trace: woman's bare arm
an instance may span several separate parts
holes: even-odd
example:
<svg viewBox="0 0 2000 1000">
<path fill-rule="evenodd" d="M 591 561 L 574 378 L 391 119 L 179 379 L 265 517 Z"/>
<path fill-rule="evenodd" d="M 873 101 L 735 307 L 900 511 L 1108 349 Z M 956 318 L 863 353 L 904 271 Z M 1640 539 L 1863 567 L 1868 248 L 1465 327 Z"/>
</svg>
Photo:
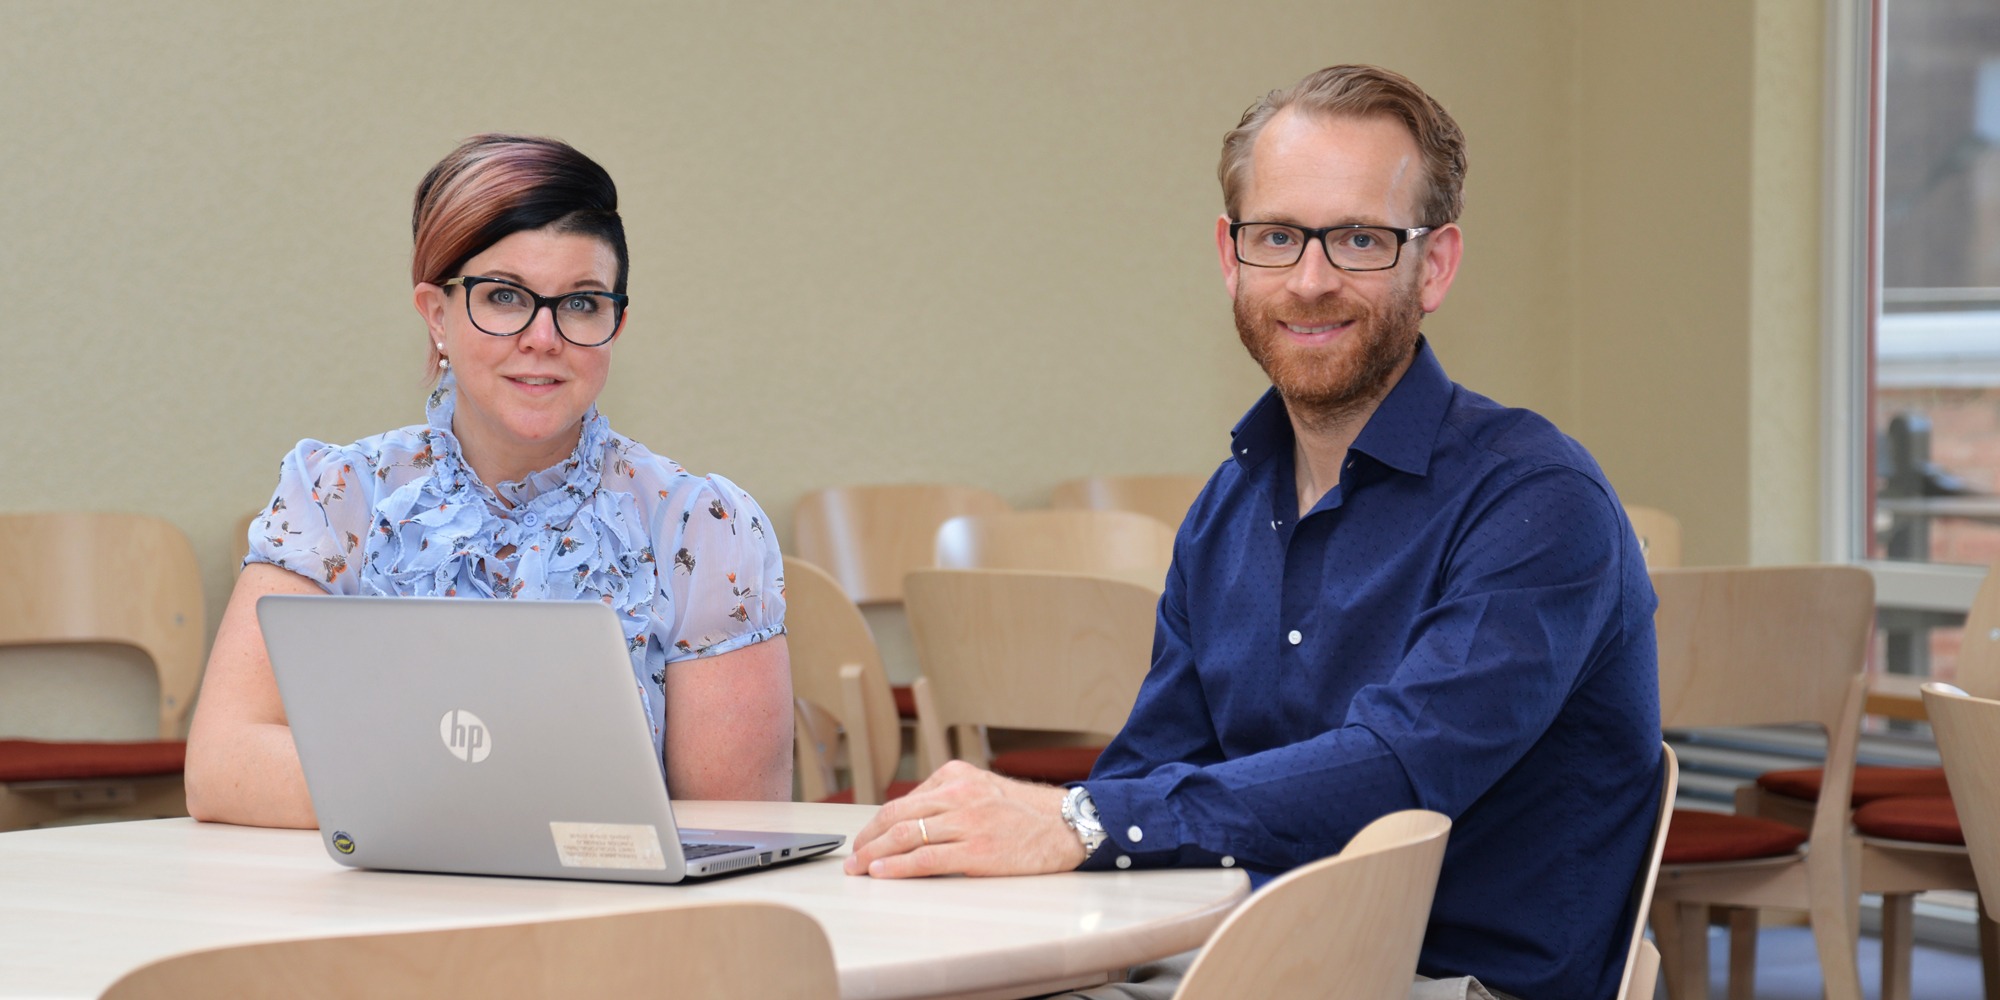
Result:
<svg viewBox="0 0 2000 1000">
<path fill-rule="evenodd" d="M 782 635 L 728 653 L 668 664 L 665 696 L 666 764 L 670 794 L 675 798 L 785 801 L 791 797 L 793 753 L 793 710 L 787 645 Z"/>
<path fill-rule="evenodd" d="M 317 824 L 255 612 L 256 600 L 267 594 L 324 594 L 323 588 L 305 578 L 270 564 L 254 563 L 243 568 L 224 613 L 206 670 L 189 737 L 185 776 L 188 811 L 198 820 L 270 827 L 315 828 Z"/>
</svg>

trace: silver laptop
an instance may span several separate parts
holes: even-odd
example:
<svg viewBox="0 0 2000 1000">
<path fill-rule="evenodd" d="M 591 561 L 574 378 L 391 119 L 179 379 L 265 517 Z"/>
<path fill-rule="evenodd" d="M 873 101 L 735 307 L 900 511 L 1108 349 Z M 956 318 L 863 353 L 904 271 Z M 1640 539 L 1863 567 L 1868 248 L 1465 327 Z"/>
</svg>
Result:
<svg viewBox="0 0 2000 1000">
<path fill-rule="evenodd" d="M 677 829 L 620 625 L 610 608 L 595 602 L 521 601 L 273 595 L 258 600 L 257 612 L 328 855 L 342 865 L 380 869 L 663 883 L 804 859 L 836 849 L 843 836 Z"/>
</svg>

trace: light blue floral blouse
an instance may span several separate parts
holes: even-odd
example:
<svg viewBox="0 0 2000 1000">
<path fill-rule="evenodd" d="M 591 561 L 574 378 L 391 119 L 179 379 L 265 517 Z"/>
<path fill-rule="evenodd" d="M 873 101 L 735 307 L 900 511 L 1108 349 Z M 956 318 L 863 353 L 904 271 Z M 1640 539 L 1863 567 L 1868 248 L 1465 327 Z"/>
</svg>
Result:
<svg viewBox="0 0 2000 1000">
<path fill-rule="evenodd" d="M 280 463 L 280 483 L 268 508 L 251 521 L 248 562 L 271 563 L 317 582 L 331 594 L 601 600 L 619 613 L 657 751 L 663 747 L 665 664 L 739 649 L 784 632 L 782 557 L 766 516 L 750 496 L 720 476 L 699 477 L 612 430 L 594 406 L 585 417 L 580 442 L 566 462 L 489 489 L 464 461 L 452 427 L 456 383 L 448 374 L 429 398 L 428 421 L 339 447 L 307 438 Z"/>
</svg>

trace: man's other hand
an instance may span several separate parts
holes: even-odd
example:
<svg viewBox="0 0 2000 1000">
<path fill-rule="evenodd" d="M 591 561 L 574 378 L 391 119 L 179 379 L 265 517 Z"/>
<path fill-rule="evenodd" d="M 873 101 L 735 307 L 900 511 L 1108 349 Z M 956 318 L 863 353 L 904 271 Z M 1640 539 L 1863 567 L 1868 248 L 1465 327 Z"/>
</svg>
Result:
<svg viewBox="0 0 2000 1000">
<path fill-rule="evenodd" d="M 843 865 L 847 874 L 891 878 L 954 874 L 981 876 L 1036 874 L 1071 870 L 1082 864 L 1086 856 L 1080 839 L 1060 815 L 1065 789 L 1006 778 L 956 760 L 948 762 L 914 791 L 883 806 L 854 839 L 854 849 Z"/>
</svg>

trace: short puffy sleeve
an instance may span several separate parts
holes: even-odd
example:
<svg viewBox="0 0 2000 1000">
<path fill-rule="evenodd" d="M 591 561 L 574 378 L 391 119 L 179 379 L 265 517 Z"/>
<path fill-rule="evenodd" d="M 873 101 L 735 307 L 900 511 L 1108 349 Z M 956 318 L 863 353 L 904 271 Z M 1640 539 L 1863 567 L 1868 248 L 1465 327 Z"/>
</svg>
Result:
<svg viewBox="0 0 2000 1000">
<path fill-rule="evenodd" d="M 306 439 L 281 461 L 279 482 L 270 504 L 250 521 L 246 564 L 267 562 L 314 581 L 333 594 L 354 594 L 359 592 L 358 576 L 364 537 L 372 513 L 363 478 L 355 469 L 365 466 L 354 449 Z"/>
<path fill-rule="evenodd" d="M 700 478 L 684 476 L 656 508 L 654 537 L 671 614 L 671 635 L 663 638 L 669 662 L 730 652 L 783 633 L 785 605 L 782 556 L 768 518 L 750 496 L 725 478 L 713 474 Z"/>
</svg>

